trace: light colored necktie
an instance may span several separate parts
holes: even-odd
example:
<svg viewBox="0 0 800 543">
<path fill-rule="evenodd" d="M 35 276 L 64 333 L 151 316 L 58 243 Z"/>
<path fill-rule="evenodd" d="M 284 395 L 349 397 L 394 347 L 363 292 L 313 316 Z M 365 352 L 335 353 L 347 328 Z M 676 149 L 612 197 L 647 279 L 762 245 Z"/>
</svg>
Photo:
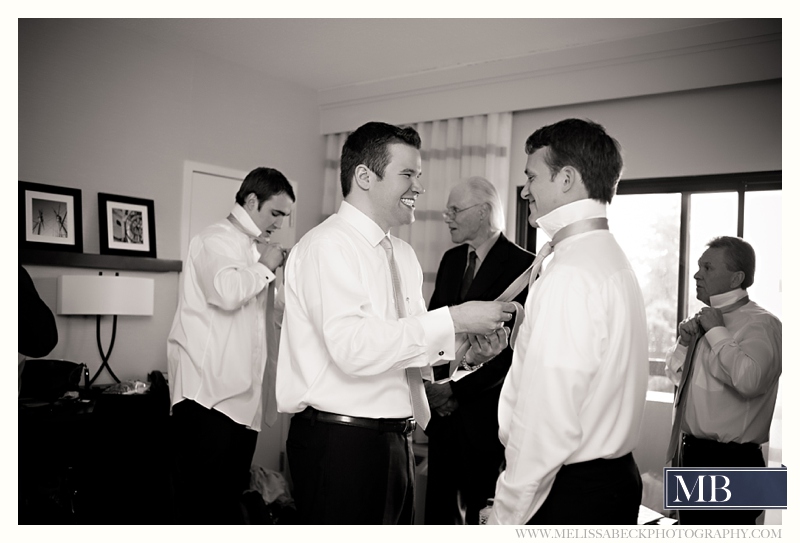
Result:
<svg viewBox="0 0 800 543">
<path fill-rule="evenodd" d="M 701 331 L 700 333 L 693 335 L 689 342 L 684 363 L 681 370 L 682 374 L 674 399 L 674 413 L 673 422 L 666 460 L 671 463 L 672 467 L 679 467 L 682 446 L 681 433 L 681 428 L 685 413 L 687 402 L 685 400 L 684 391 L 691 378 L 694 367 L 693 359 L 699 343 L 706 331 Z M 724 314 L 728 313 L 745 305 L 749 302 L 749 297 L 746 296 L 732 304 L 718 309 Z"/>
<path fill-rule="evenodd" d="M 275 388 L 278 345 L 274 319 L 275 291 L 273 281 L 266 285 L 267 292 L 266 319 L 267 358 L 264 375 L 262 379 L 262 419 L 264 423 L 271 427 L 277 419 L 277 409 Z M 232 213 L 226 218 L 236 228 L 248 237 L 254 243 L 261 242 L 258 236 L 255 236 L 246 230 L 239 220 Z"/>
<path fill-rule="evenodd" d="M 266 317 L 267 347 L 267 363 L 264 376 L 262 389 L 263 409 L 263 422 L 270 427 L 276 422 L 277 418 L 276 387 L 276 379 L 278 351 L 278 337 L 274 320 L 275 292 L 274 284 L 272 282 L 267 285 L 268 292 L 267 296 Z"/>
<path fill-rule="evenodd" d="M 525 289 L 532 286 L 538 275 L 545 258 L 552 253 L 556 245 L 568 237 L 595 230 L 608 230 L 608 220 L 604 218 L 591 218 L 578 221 L 562 228 L 554 235 L 552 241 L 543 245 L 530 267 L 514 280 L 494 301 L 511 302 Z M 509 344 L 514 348 L 517 335 L 524 318 L 524 311 L 521 305 L 515 302 L 517 316 L 515 320 L 514 328 L 509 339 Z M 456 350 L 456 358 L 451 364 L 451 375 L 471 346 L 464 333 L 464 338 Z"/>
<path fill-rule="evenodd" d="M 405 372 L 408 380 L 413 414 L 415 419 L 420 426 L 425 429 L 431 417 L 430 409 L 425 392 L 422 376 L 420 368 L 406 368 Z M 400 278 L 396 263 L 393 254 L 393 248 L 391 242 L 388 237 L 384 237 L 380 243 L 386 253 L 391 275 L 394 300 L 398 318 L 403 318 L 407 316 Z"/>
</svg>

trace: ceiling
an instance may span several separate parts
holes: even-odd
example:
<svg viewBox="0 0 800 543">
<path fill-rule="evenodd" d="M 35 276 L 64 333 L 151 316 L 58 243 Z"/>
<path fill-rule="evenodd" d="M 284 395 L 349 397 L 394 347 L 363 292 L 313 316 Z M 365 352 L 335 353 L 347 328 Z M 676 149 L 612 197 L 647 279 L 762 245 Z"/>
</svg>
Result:
<svg viewBox="0 0 800 543">
<path fill-rule="evenodd" d="M 149 37 L 208 54 L 317 91 L 397 79 L 472 65 L 483 64 L 589 45 L 651 35 L 716 23 L 727 19 L 113 19 L 95 21 L 94 25 L 112 23 Z"/>
</svg>

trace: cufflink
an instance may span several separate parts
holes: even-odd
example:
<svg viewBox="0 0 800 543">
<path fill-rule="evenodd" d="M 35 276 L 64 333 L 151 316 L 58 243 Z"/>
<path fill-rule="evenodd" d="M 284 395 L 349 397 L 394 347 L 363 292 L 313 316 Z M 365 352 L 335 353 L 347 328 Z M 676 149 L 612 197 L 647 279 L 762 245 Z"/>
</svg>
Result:
<svg viewBox="0 0 800 543">
<path fill-rule="evenodd" d="M 444 351 L 439 351 L 438 355 L 441 356 L 443 356 L 444 355 Z"/>
</svg>

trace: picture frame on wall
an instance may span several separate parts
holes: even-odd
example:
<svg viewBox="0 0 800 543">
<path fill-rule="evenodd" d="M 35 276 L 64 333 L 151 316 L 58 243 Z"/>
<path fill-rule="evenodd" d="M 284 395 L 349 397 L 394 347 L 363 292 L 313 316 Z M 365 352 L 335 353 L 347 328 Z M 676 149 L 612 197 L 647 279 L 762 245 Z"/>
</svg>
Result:
<svg viewBox="0 0 800 543">
<path fill-rule="evenodd" d="M 50 250 L 83 253 L 82 223 L 82 194 L 80 189 L 20 181 L 18 203 L 19 208 L 18 221 L 19 250 Z"/>
<path fill-rule="evenodd" d="M 156 258 L 156 238 L 154 204 L 153 200 L 103 193 L 98 193 L 100 254 L 127 256 L 136 256 Z"/>
</svg>

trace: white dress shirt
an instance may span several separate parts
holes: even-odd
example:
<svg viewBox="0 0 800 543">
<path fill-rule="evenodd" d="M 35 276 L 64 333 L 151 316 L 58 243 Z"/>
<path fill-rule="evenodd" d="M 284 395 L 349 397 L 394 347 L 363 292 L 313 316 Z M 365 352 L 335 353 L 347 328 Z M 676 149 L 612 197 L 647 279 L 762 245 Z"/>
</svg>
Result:
<svg viewBox="0 0 800 543">
<path fill-rule="evenodd" d="M 409 387 L 404 369 L 410 367 L 425 367 L 439 359 L 452 359 L 454 355 L 454 327 L 448 308 L 427 312 L 422 293 L 422 271 L 412 247 L 398 238 L 390 237 L 401 280 L 408 317 L 398 320 L 386 252 L 378 243 L 388 235 L 373 221 L 349 203 L 343 202 L 338 212 L 303 236 L 289 255 L 285 270 L 285 308 L 279 352 L 276 393 L 279 412 L 296 413 L 310 406 L 323 411 L 352 416 L 375 418 L 406 418 L 412 415 Z"/>
<path fill-rule="evenodd" d="M 525 524 L 542 505 L 561 466 L 601 458 L 616 458 L 631 452 L 636 445 L 643 416 L 649 369 L 646 317 L 643 300 L 637 280 L 626 256 L 609 230 L 595 230 L 566 238 L 556 245 L 549 264 L 528 294 L 525 306 L 525 317 L 518 337 L 511 367 L 502 389 L 498 411 L 500 440 L 506 448 L 506 469 L 499 476 L 492 513 L 488 521 L 492 524 Z M 592 200 L 582 200 L 558 208 L 539 220 L 539 225 L 550 238 L 561 228 L 582 219 L 606 216 L 606 205 Z"/>
<path fill-rule="evenodd" d="M 742 307 L 723 315 L 724 326 L 714 327 L 699 341 L 695 351 L 691 381 L 684 390 L 686 405 L 681 431 L 696 437 L 724 442 L 749 443 L 761 444 L 769 440 L 769 431 L 777 395 L 779 377 L 782 371 L 782 325 L 780 320 L 751 300 Z M 677 343 L 666 354 L 666 374 L 677 386 L 681 377 L 679 370 L 684 364 L 687 348 Z M 722 307 L 732 304 L 748 294 L 745 290 L 738 289 L 710 297 L 711 307 Z"/>
<path fill-rule="evenodd" d="M 261 429 L 262 411 L 262 382 L 267 359 L 266 316 L 267 285 L 275 279 L 275 275 L 259 261 L 260 255 L 252 239 L 226 219 L 206 228 L 191 240 L 185 265 L 178 306 L 168 340 L 167 353 L 172 406 L 185 399 L 190 399 L 207 408 L 222 412 L 236 422 L 257 431 Z M 249 234 L 257 237 L 261 232 L 243 208 L 237 204 L 231 212 Z"/>
</svg>

